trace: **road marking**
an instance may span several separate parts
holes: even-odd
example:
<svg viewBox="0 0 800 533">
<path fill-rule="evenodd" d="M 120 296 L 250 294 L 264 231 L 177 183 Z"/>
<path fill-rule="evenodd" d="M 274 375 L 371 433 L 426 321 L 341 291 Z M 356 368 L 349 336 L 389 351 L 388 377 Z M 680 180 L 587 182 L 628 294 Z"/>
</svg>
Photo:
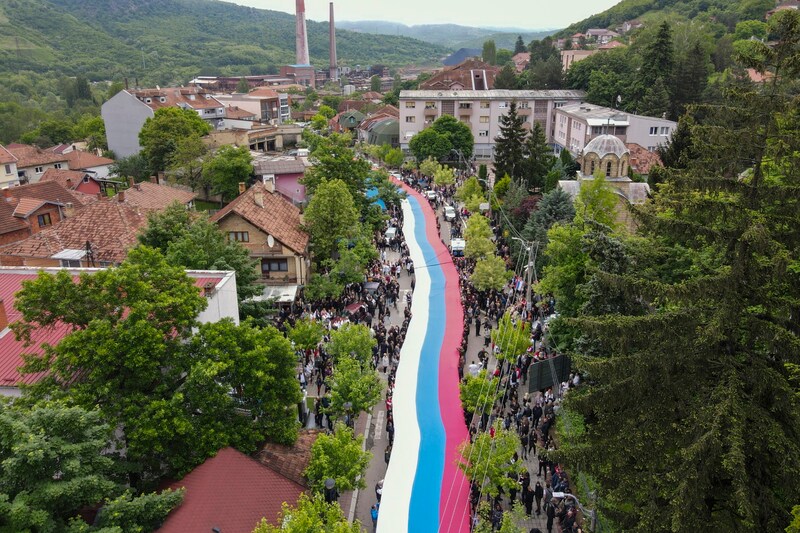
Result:
<svg viewBox="0 0 800 533">
<path fill-rule="evenodd" d="M 379 410 L 377 414 L 376 420 L 376 424 L 373 441 L 381 440 L 382 436 L 384 415 L 386 413 L 382 410 Z"/>
<path fill-rule="evenodd" d="M 348 517 L 348 522 L 353 523 L 355 516 L 356 508 L 360 489 L 356 488 L 353 493 L 350 507 Z M 366 427 L 364 433 L 364 438 L 362 444 L 362 451 L 366 451 L 366 444 L 369 432 L 371 422 L 372 418 L 372 414 L 368 412 Z"/>
</svg>

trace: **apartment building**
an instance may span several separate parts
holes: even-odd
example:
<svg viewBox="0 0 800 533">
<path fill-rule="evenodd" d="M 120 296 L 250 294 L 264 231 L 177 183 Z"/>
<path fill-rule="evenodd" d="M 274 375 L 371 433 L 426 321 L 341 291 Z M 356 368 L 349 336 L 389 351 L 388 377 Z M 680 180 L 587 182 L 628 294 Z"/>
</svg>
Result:
<svg viewBox="0 0 800 533">
<path fill-rule="evenodd" d="M 666 143 L 677 126 L 676 122 L 661 118 L 638 115 L 596 105 L 579 102 L 558 107 L 555 111 L 553 138 L 556 152 L 567 149 L 574 155 L 581 154 L 588 143 L 595 138 L 604 134 L 613 135 L 628 144 L 634 143 L 644 147 L 649 151 L 655 151 L 658 146 Z"/>
<path fill-rule="evenodd" d="M 403 150 L 408 150 L 411 138 L 443 115 L 452 115 L 469 126 L 475 139 L 474 152 L 476 159 L 492 159 L 494 154 L 495 138 L 500 134 L 500 118 L 507 113 L 512 102 L 516 102 L 519 114 L 522 118 L 527 129 L 531 128 L 534 122 L 541 123 L 549 142 L 552 142 L 554 119 L 554 110 L 568 104 L 581 102 L 585 97 L 585 92 L 574 90 L 484 90 L 475 91 L 467 90 L 448 91 L 426 90 L 411 90 L 400 92 L 400 145 Z"/>
</svg>

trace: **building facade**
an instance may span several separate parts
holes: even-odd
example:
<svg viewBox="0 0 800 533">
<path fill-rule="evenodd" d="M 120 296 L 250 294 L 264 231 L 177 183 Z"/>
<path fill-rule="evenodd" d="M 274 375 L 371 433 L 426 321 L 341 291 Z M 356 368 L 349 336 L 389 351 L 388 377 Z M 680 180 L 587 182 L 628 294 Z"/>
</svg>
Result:
<svg viewBox="0 0 800 533">
<path fill-rule="evenodd" d="M 518 90 L 452 91 L 423 90 L 401 91 L 399 104 L 400 110 L 400 148 L 408 151 L 411 138 L 443 115 L 452 115 L 470 127 L 475 140 L 474 153 L 477 159 L 492 159 L 494 154 L 495 138 L 500 134 L 500 118 L 508 113 L 511 102 L 517 102 L 517 112 L 522 118 L 527 129 L 532 127 L 533 122 L 539 122 L 547 136 L 548 142 L 552 142 L 554 115 L 556 109 L 568 104 L 582 101 L 586 92 L 573 90 Z"/>
</svg>

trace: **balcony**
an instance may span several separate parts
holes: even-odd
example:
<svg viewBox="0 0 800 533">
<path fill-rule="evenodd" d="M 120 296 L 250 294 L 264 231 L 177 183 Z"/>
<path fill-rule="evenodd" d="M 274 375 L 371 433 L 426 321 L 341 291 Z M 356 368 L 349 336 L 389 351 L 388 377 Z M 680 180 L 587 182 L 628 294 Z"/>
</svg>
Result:
<svg viewBox="0 0 800 533">
<path fill-rule="evenodd" d="M 266 285 L 289 285 L 298 283 L 298 279 L 296 275 L 291 274 L 284 272 L 262 272 L 260 282 Z"/>
<path fill-rule="evenodd" d="M 517 110 L 517 114 L 521 116 L 529 116 L 531 115 L 533 110 L 529 107 L 518 107 Z"/>
<path fill-rule="evenodd" d="M 473 109 L 470 104 L 469 106 L 467 103 L 467 107 L 463 107 L 466 105 L 464 104 L 460 104 L 457 110 L 460 116 L 469 115 L 473 114 Z"/>
</svg>

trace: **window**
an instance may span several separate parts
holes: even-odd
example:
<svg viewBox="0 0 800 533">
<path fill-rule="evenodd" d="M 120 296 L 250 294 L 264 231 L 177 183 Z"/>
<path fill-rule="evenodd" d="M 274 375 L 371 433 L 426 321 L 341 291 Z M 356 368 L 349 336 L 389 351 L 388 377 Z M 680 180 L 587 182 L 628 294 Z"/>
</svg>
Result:
<svg viewBox="0 0 800 533">
<path fill-rule="evenodd" d="M 647 149 L 650 152 L 655 152 L 656 148 L 656 146 L 648 146 Z"/>
<path fill-rule="evenodd" d="M 249 232 L 245 231 L 234 231 L 228 233 L 228 240 L 232 242 L 249 242 Z"/>
<path fill-rule="evenodd" d="M 38 166 L 36 167 L 35 168 L 35 173 L 39 174 L 43 173 L 44 170 L 42 166 Z"/>
<path fill-rule="evenodd" d="M 54 166 L 55 169 L 61 169 L 62 167 L 61 163 L 55 163 Z"/>
<path fill-rule="evenodd" d="M 460 119 L 463 122 L 468 124 L 469 122 L 470 124 L 470 117 L 468 116 L 461 116 Z"/>
<path fill-rule="evenodd" d="M 108 261 L 100 261 L 99 263 L 99 267 L 102 268 L 107 268 L 112 266 L 113 264 L 112 262 Z"/>
<path fill-rule="evenodd" d="M 268 277 L 271 273 L 284 272 L 288 272 L 288 259 L 263 259 L 261 265 L 262 269 L 262 273 Z"/>
<path fill-rule="evenodd" d="M 83 182 L 85 183 L 89 183 L 89 178 L 90 180 L 89 176 L 84 176 L 83 178 Z"/>
<path fill-rule="evenodd" d="M 612 163 L 609 161 L 606 166 L 606 175 L 608 178 L 611 174 L 612 168 Z"/>
<path fill-rule="evenodd" d="M 459 109 L 471 109 L 471 103 L 467 102 L 463 102 L 459 103 Z"/>
<path fill-rule="evenodd" d="M 490 121 L 490 117 L 488 116 L 481 116 L 480 119 L 480 123 L 489 123 Z"/>
<path fill-rule="evenodd" d="M 591 161 L 591 167 L 590 174 L 592 174 L 593 176 L 595 169 L 595 161 Z"/>
<path fill-rule="evenodd" d="M 405 118 L 405 122 L 408 123 L 415 123 L 416 116 L 406 116 Z"/>
<path fill-rule="evenodd" d="M 415 102 L 407 102 L 409 101 L 405 102 L 405 108 L 410 109 L 414 109 L 415 107 Z"/>
<path fill-rule="evenodd" d="M 564 106 L 566 102 L 555 102 L 554 104 L 554 108 L 560 108 Z"/>
<path fill-rule="evenodd" d="M 486 101 L 482 101 L 481 103 L 480 101 L 480 108 L 483 109 L 489 109 L 490 107 L 490 102 Z"/>
<path fill-rule="evenodd" d="M 658 131 L 658 127 L 656 126 L 649 128 L 649 135 L 654 136 L 652 135 L 657 135 Z"/>
<path fill-rule="evenodd" d="M 60 264 L 62 268 L 79 268 L 82 266 L 80 260 L 75 260 L 61 259 Z"/>
<path fill-rule="evenodd" d="M 527 123 L 529 120 L 530 116 L 529 115 L 525 115 L 523 116 L 519 116 L 520 120 L 524 123 Z"/>
<path fill-rule="evenodd" d="M 498 107 L 502 109 L 504 109 L 508 107 L 508 102 L 500 102 L 499 106 Z"/>
<path fill-rule="evenodd" d="M 479 133 L 479 137 L 488 137 L 488 130 L 480 130 Z"/>
<path fill-rule="evenodd" d="M 518 108 L 521 109 L 529 109 L 529 102 L 521 102 L 518 104 Z"/>
<path fill-rule="evenodd" d="M 49 213 L 45 213 L 45 214 L 38 215 L 37 219 L 39 227 L 42 228 L 48 226 L 52 224 L 51 217 Z"/>
<path fill-rule="evenodd" d="M 11 165 L 7 164 L 5 166 L 5 173 L 8 175 L 12 174 L 12 172 Z"/>
<path fill-rule="evenodd" d="M 436 109 L 436 103 L 434 102 L 426 102 L 425 105 L 425 109 Z"/>
<path fill-rule="evenodd" d="M 669 127 L 661 127 L 660 134 L 663 136 L 665 136 L 669 134 Z"/>
</svg>

